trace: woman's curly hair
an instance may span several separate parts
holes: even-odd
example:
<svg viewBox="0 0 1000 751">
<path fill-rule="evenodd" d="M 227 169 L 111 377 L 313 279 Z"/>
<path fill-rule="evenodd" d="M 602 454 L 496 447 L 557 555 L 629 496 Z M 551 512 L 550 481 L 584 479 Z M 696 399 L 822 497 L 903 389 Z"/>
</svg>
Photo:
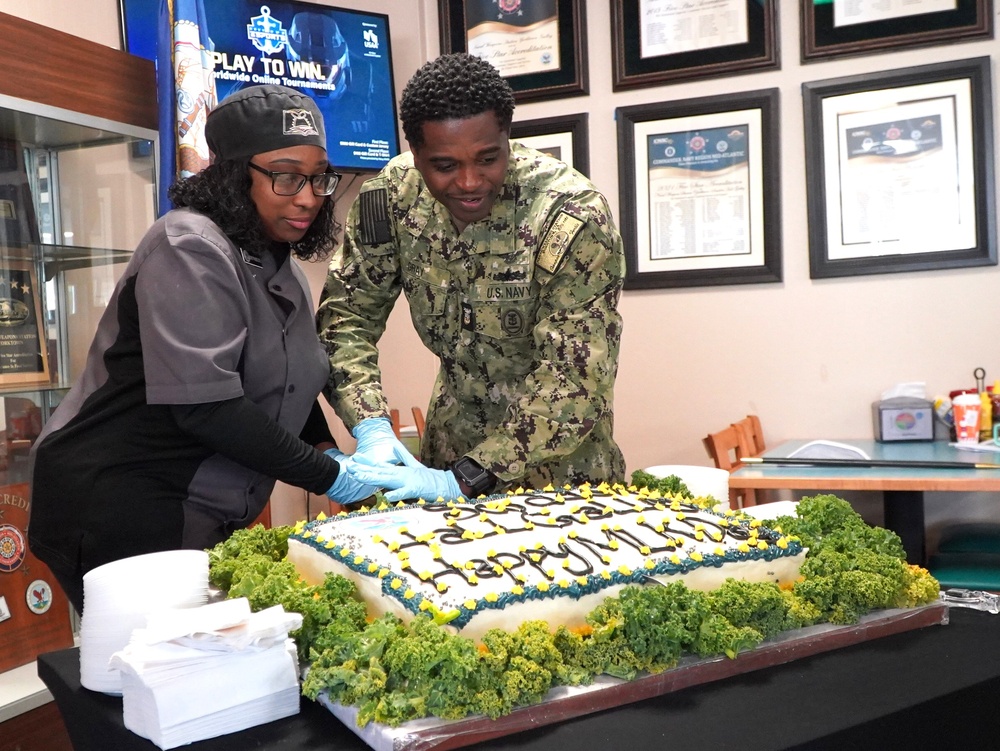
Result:
<svg viewBox="0 0 1000 751">
<path fill-rule="evenodd" d="M 265 233 L 260 217 L 250 195 L 252 182 L 249 172 L 248 159 L 223 160 L 213 164 L 196 174 L 177 182 L 168 190 L 168 196 L 176 207 L 189 207 L 207 216 L 237 245 L 249 253 L 260 256 L 271 247 L 272 241 Z M 323 259 L 329 256 L 335 246 L 341 226 L 335 218 L 334 198 L 330 195 L 324 202 L 316 218 L 300 241 L 291 245 L 292 253 L 301 260 Z"/>
<path fill-rule="evenodd" d="M 424 122 L 454 119 L 463 119 L 493 110 L 502 130 L 509 130 L 515 105 L 513 90 L 492 64 L 475 56 L 464 53 L 455 53 L 442 56 L 425 64 L 417 71 L 404 88 L 400 104 L 400 116 L 405 137 L 411 148 L 420 148 L 424 143 L 423 128 Z"/>
</svg>

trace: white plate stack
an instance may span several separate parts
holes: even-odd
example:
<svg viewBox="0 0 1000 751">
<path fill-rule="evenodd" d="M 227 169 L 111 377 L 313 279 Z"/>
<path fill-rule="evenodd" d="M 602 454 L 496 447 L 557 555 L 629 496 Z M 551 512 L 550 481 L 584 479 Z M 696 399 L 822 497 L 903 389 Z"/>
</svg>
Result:
<svg viewBox="0 0 1000 751">
<path fill-rule="evenodd" d="M 197 607 L 208 601 L 208 553 L 201 550 L 179 550 L 159 552 L 118 560 L 93 569 L 84 576 L 84 612 L 81 620 L 80 641 L 81 684 L 91 690 L 118 695 L 122 694 L 122 678 L 119 671 L 108 666 L 111 656 L 128 644 L 133 629 L 146 627 L 148 615 L 164 610 Z"/>
</svg>

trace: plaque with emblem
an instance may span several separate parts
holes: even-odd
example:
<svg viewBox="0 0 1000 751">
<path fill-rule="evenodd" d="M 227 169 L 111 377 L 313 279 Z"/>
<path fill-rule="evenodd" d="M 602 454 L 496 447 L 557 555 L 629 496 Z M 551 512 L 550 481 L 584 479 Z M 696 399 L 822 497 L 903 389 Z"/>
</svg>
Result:
<svg viewBox="0 0 1000 751">
<path fill-rule="evenodd" d="M 41 304 L 41 293 L 33 263 L 19 261 L 8 261 L 0 264 L 0 385 L 14 385 L 46 382 L 50 380 L 47 342 Z"/>
<path fill-rule="evenodd" d="M 28 547 L 27 527 L 30 510 L 30 488 L 26 482 L 0 486 L 0 600 L 3 604 L 3 612 L 0 616 L 0 644 L 17 644 L 17 649 L 0 649 L 0 673 L 31 662 L 40 653 L 71 647 L 73 643 L 69 603 L 48 567 L 34 556 Z"/>
</svg>

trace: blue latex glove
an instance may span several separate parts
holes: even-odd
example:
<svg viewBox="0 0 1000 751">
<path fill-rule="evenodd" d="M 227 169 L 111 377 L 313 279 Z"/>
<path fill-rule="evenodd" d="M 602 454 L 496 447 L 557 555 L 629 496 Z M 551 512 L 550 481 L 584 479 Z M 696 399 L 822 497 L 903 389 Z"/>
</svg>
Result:
<svg viewBox="0 0 1000 751">
<path fill-rule="evenodd" d="M 367 462 L 364 457 L 359 457 L 356 461 L 352 462 L 348 470 L 358 482 L 386 489 L 385 498 L 393 502 L 410 499 L 423 499 L 429 502 L 456 500 L 463 496 L 455 476 L 451 471 L 428 468 L 418 463 L 414 466 L 399 466 L 373 465 Z"/>
<path fill-rule="evenodd" d="M 331 448 L 323 452 L 337 461 L 340 466 L 340 471 L 333 485 L 326 491 L 326 495 L 333 501 L 343 504 L 349 504 L 366 498 L 374 494 L 378 488 L 362 483 L 351 474 L 350 467 L 353 463 L 352 458 L 335 448 Z"/>
<path fill-rule="evenodd" d="M 407 466 L 422 466 L 394 434 L 390 421 L 386 418 L 366 418 L 359 422 L 354 428 L 352 432 L 357 441 L 357 446 L 353 457 L 357 459 L 364 457 L 364 463 L 375 465 L 395 465 L 401 463 Z"/>
</svg>

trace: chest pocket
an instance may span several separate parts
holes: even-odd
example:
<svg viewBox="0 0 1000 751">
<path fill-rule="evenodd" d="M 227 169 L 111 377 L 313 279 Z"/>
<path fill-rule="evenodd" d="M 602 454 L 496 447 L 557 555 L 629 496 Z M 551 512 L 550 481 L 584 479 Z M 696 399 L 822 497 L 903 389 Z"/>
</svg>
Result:
<svg viewBox="0 0 1000 751">
<path fill-rule="evenodd" d="M 408 265 L 403 271 L 403 285 L 409 306 L 412 314 L 422 316 L 441 316 L 445 310 L 450 279 L 450 273 L 446 270 L 434 267 Z"/>
<path fill-rule="evenodd" d="M 477 284 L 471 307 L 472 316 L 469 327 L 477 333 L 495 339 L 517 339 L 529 336 L 533 328 L 538 303 L 537 292 L 532 289 L 531 283 L 519 284 Z"/>
</svg>

